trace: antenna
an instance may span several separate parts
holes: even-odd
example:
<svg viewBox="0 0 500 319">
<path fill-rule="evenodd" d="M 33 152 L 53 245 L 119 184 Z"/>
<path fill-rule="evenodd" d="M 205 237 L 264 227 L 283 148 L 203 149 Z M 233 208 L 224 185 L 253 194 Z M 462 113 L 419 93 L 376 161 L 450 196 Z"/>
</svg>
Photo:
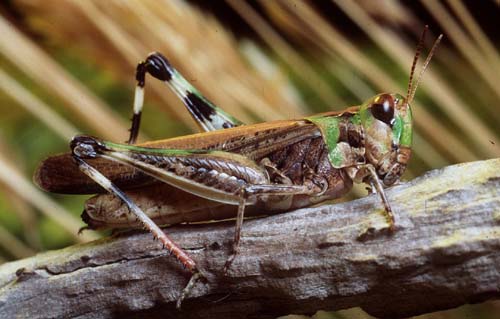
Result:
<svg viewBox="0 0 500 319">
<path fill-rule="evenodd" d="M 411 69 L 410 74 L 408 87 L 407 92 L 407 100 L 409 104 L 408 98 L 410 95 L 412 91 L 413 85 L 413 78 L 417 62 L 418 62 L 419 57 L 422 50 L 425 37 L 426 33 L 428 30 L 428 25 L 425 25 L 424 29 L 419 40 L 414 58 L 413 60 Z"/>
<path fill-rule="evenodd" d="M 417 79 L 415 83 L 413 82 L 413 78 L 417 62 L 423 47 L 425 35 L 428 29 L 428 25 L 425 25 L 424 29 L 420 38 L 412 65 L 409 81 L 407 95 L 406 99 L 408 104 L 412 101 L 415 95 L 417 89 L 427 68 L 429 63 L 433 56 L 436 49 L 443 37 L 443 34 L 440 34 L 434 43 L 424 63 Z"/>
<path fill-rule="evenodd" d="M 416 90 L 421 81 L 422 78 L 433 56 L 436 49 L 443 37 L 443 33 L 442 35 L 441 33 L 435 41 L 423 65 L 416 82 L 409 97 L 407 97 L 407 99 L 408 103 L 413 100 Z"/>
</svg>

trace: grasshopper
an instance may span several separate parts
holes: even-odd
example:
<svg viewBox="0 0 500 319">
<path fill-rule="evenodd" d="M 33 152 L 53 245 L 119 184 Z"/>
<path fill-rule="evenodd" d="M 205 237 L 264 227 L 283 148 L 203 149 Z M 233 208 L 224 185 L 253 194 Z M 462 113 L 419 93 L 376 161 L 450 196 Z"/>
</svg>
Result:
<svg viewBox="0 0 500 319">
<path fill-rule="evenodd" d="M 51 192 L 71 194 L 102 194 L 87 200 L 82 217 L 90 229 L 130 227 L 144 227 L 169 250 L 192 275 L 177 302 L 178 307 L 198 280 L 204 277 L 196 262 L 164 233 L 158 225 L 236 217 L 236 225 L 232 251 L 224 267 L 225 274 L 238 252 L 245 211 L 253 213 L 260 210 L 280 212 L 307 206 L 346 195 L 354 183 L 367 183 L 381 198 L 388 220 L 388 229 L 395 230 L 395 217 L 383 189 L 396 183 L 404 172 L 411 155 L 412 129 L 412 115 L 410 106 L 419 83 L 442 37 L 436 39 L 415 82 L 413 77 L 424 39 L 426 27 L 419 42 L 411 69 L 407 95 L 384 93 L 376 95 L 357 107 L 352 107 L 340 112 L 328 112 L 296 120 L 284 120 L 251 125 L 246 125 L 213 104 L 183 78 L 164 56 L 155 52 L 137 66 L 133 114 L 128 144 L 119 144 L 84 135 L 75 136 L 70 143 L 71 152 L 50 157 L 41 163 L 35 174 L 34 181 L 43 189 Z M 146 74 L 166 83 L 182 100 L 203 133 L 139 144 L 135 144 L 139 130 L 143 103 Z"/>
</svg>

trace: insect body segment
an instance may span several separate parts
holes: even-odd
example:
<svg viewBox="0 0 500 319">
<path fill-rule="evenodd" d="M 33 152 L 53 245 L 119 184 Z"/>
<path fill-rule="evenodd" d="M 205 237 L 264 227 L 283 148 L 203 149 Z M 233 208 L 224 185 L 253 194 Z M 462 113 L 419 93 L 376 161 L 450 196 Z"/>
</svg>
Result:
<svg viewBox="0 0 500 319">
<path fill-rule="evenodd" d="M 363 128 L 353 117 L 357 116 L 357 110 L 346 112 L 339 115 L 331 115 L 333 116 L 323 115 L 313 116 L 306 119 L 317 125 L 320 130 L 325 143 L 329 150 L 328 154 L 330 162 L 334 168 L 342 168 L 352 166 L 358 163 L 364 163 L 364 157 L 365 153 Z"/>
<path fill-rule="evenodd" d="M 359 169 L 366 165 L 373 165 L 376 169 L 377 177 L 381 179 L 386 187 L 395 183 L 403 173 L 411 154 L 412 124 L 411 109 L 405 98 L 398 94 L 389 94 L 385 93 L 375 96 L 364 103 L 358 108 L 352 108 L 340 114 L 331 115 L 327 113 L 305 118 L 317 126 L 320 130 L 325 143 L 329 151 L 328 155 L 332 166 L 336 168 L 346 168 L 350 173 L 350 177 L 357 182 L 366 182 L 365 177 L 371 175 L 369 171 Z"/>
<path fill-rule="evenodd" d="M 405 98 L 397 94 L 390 94 L 384 93 L 376 96 L 363 104 L 360 109 L 360 113 L 361 123 L 365 131 L 366 143 L 366 162 L 373 164 L 376 169 L 378 177 L 382 180 L 385 186 L 389 186 L 395 183 L 403 173 L 409 160 L 411 153 L 412 131 L 412 119 L 410 106 Z"/>
<path fill-rule="evenodd" d="M 99 195 L 88 201 L 82 218 L 89 223 L 89 228 L 134 226 L 141 225 L 151 232 L 193 275 L 178 300 L 178 306 L 199 279 L 203 277 L 194 260 L 164 234 L 151 218 L 165 224 L 212 219 L 206 200 L 217 203 L 214 208 L 225 212 L 213 215 L 215 219 L 236 216 L 236 226 L 232 253 L 225 264 L 224 272 L 228 271 L 239 250 L 240 234 L 245 211 L 248 206 L 262 208 L 268 211 L 283 211 L 307 206 L 343 196 L 352 188 L 353 182 L 370 184 L 380 196 L 389 221 L 389 229 L 394 230 L 395 218 L 384 189 L 398 181 L 405 169 L 411 155 L 412 117 L 410 106 L 418 84 L 441 37 L 436 40 L 417 80 L 413 82 L 413 74 L 423 39 L 421 40 L 412 66 L 407 97 L 396 94 L 382 93 L 368 100 L 359 107 L 351 107 L 342 112 L 330 112 L 296 120 L 277 121 L 246 126 L 211 103 L 184 79 L 160 53 L 153 53 L 143 62 L 138 64 L 136 76 L 137 84 L 134 103 L 134 114 L 128 145 L 104 141 L 88 136 L 76 136 L 70 144 L 72 153 L 52 157 L 42 163 L 35 174 L 35 180 L 44 189 L 67 193 L 96 191 L 96 183 L 120 200 L 125 209 L 116 206 L 116 202 L 109 199 L 109 195 Z M 146 72 L 167 84 L 182 100 L 199 126 L 205 133 L 134 145 L 140 125 Z M 130 194 L 140 199 L 142 188 L 137 188 L 137 183 L 149 190 L 174 194 L 173 203 L 179 202 L 177 197 L 190 198 L 189 203 L 183 202 L 177 213 L 175 204 L 168 206 L 169 214 L 154 213 L 159 206 L 154 200 L 136 205 Z M 119 216 L 111 213 L 120 210 Z M 75 179 L 69 182 L 68 176 Z"/>
<path fill-rule="evenodd" d="M 357 183 L 364 182 L 373 185 L 380 195 L 390 222 L 390 229 L 394 229 L 395 222 L 391 207 L 382 186 L 390 186 L 399 180 L 405 169 L 411 154 L 411 144 L 412 128 L 410 107 L 405 98 L 397 94 L 390 94 L 384 93 L 376 96 L 363 103 L 360 108 L 352 108 L 340 114 L 331 115 L 322 114 L 306 118 L 317 126 L 320 130 L 324 141 L 328 149 L 328 155 L 331 165 L 335 168 L 345 170 L 350 178 Z"/>
</svg>

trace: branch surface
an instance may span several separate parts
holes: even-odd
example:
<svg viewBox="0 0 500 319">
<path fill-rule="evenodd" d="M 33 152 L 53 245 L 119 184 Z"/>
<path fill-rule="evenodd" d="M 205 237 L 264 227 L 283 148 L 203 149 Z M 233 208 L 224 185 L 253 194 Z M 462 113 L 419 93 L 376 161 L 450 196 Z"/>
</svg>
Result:
<svg viewBox="0 0 500 319">
<path fill-rule="evenodd" d="M 175 310 L 175 302 L 190 275 L 146 233 L 134 232 L 122 233 L 96 241 L 42 254 L 0 266 L 0 318 L 57 318 L 61 317 L 104 318 L 114 317 L 127 318 L 147 317 L 154 318 L 270 318 L 291 313 L 310 313 L 319 309 L 336 310 L 359 306 L 374 316 L 400 318 L 500 297 L 500 158 L 456 165 L 432 171 L 410 182 L 388 189 L 387 194 L 396 214 L 397 232 L 389 235 L 380 199 L 374 195 L 346 203 L 320 206 L 272 216 L 244 221 L 241 250 L 226 277 L 221 273 L 233 239 L 234 222 L 211 223 L 202 225 L 181 225 L 166 229 L 167 233 L 194 257 L 208 277 L 207 283 L 198 283 L 180 311 Z"/>
</svg>

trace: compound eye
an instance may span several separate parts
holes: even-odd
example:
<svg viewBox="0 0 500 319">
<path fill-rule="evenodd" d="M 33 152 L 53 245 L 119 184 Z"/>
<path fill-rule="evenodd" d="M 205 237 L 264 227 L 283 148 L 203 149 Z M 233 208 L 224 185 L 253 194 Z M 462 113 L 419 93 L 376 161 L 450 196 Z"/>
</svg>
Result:
<svg viewBox="0 0 500 319">
<path fill-rule="evenodd" d="M 371 112 L 374 117 L 379 120 L 387 124 L 388 125 L 392 125 L 394 116 L 394 100 L 392 96 L 388 94 L 383 94 L 376 97 L 371 107 Z"/>
</svg>

